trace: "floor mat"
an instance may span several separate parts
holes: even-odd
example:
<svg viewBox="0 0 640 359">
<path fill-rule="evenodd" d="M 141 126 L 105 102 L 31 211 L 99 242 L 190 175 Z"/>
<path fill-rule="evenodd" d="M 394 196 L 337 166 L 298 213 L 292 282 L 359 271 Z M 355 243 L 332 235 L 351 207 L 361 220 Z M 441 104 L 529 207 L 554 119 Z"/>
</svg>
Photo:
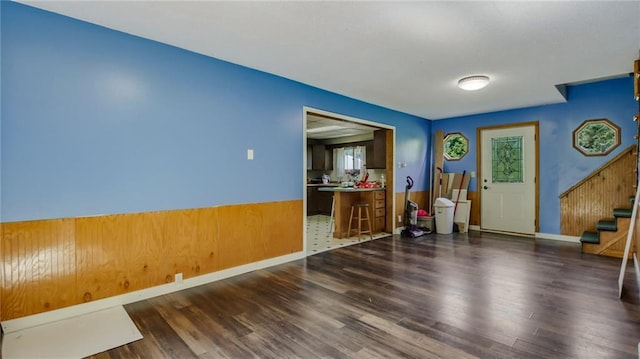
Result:
<svg viewBox="0 0 640 359">
<path fill-rule="evenodd" d="M 95 354 L 138 340 L 143 338 L 141 334 L 122 306 L 112 308 L 87 314 L 39 326 L 5 334 L 2 343 L 2 357 L 6 359 L 17 358 L 81 358 Z"/>
</svg>

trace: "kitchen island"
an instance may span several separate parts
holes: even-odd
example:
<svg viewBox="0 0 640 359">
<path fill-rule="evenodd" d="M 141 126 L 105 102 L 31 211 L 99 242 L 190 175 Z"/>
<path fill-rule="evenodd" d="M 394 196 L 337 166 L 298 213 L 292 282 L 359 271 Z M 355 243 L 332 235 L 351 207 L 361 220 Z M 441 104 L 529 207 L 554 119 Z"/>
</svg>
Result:
<svg viewBox="0 0 640 359">
<path fill-rule="evenodd" d="M 326 187 L 335 187 L 340 186 L 336 183 L 309 183 L 306 185 L 307 193 L 307 214 L 308 216 L 320 214 L 329 216 L 331 212 L 332 200 L 332 193 L 328 192 L 317 191 L 321 188 Z"/>
<path fill-rule="evenodd" d="M 334 238 L 345 238 L 349 237 L 349 222 L 351 206 L 357 203 L 369 203 L 369 213 L 372 231 L 373 234 L 384 231 L 386 220 L 386 211 L 385 188 L 365 188 L 321 187 L 317 191 L 326 192 L 333 192 L 335 202 L 334 207 L 335 225 L 333 235 Z"/>
</svg>

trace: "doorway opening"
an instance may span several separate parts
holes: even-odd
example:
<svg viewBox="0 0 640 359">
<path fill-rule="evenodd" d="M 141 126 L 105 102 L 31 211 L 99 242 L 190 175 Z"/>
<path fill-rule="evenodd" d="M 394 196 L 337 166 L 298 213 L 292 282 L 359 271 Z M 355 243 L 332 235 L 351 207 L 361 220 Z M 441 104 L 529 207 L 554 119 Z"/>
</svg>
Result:
<svg viewBox="0 0 640 359">
<path fill-rule="evenodd" d="M 303 124 L 303 177 L 304 181 L 303 202 L 303 249 L 308 256 L 336 248 L 359 243 L 357 236 L 345 236 L 336 232 L 334 192 L 326 187 L 341 188 L 348 187 L 361 180 L 368 174 L 368 182 L 374 182 L 379 186 L 384 185 L 384 189 L 379 190 L 378 197 L 383 197 L 384 201 L 377 200 L 370 212 L 374 239 L 390 236 L 396 228 L 392 218 L 395 212 L 393 185 L 395 177 L 394 169 L 395 127 L 362 119 L 342 115 L 312 108 L 304 107 Z M 369 240 L 370 236 L 362 236 L 361 241 Z"/>
</svg>

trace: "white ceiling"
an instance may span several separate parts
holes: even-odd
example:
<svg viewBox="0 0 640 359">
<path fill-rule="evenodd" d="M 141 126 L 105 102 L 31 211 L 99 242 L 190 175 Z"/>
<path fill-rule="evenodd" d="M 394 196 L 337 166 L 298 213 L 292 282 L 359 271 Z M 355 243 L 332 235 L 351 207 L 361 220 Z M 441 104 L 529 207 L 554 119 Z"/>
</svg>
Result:
<svg viewBox="0 0 640 359">
<path fill-rule="evenodd" d="M 347 121 L 311 114 L 307 114 L 307 138 L 312 139 L 327 139 L 366 135 L 368 139 L 373 139 L 373 131 L 379 128 L 370 126 L 359 123 Z"/>
<path fill-rule="evenodd" d="M 554 86 L 629 74 L 640 49 L 640 1 L 563 1 L 527 2 L 523 1 L 481 2 L 418 1 L 411 2 L 315 1 L 284 2 L 187 1 L 23 1 L 30 5 L 281 76 L 357 99 L 430 119 L 434 119 L 561 102 L 565 100 Z M 468 92 L 456 88 L 458 78 L 482 73 L 491 77 L 492 83 L 482 91 Z"/>
</svg>

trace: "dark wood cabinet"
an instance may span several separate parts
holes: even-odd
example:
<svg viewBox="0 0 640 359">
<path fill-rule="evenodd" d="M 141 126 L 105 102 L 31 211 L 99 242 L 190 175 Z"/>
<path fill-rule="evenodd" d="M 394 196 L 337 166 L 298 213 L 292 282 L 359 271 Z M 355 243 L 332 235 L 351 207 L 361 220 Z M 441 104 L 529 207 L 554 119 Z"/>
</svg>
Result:
<svg viewBox="0 0 640 359">
<path fill-rule="evenodd" d="M 318 201 L 317 196 L 318 192 L 316 187 L 307 187 L 307 215 L 312 215 L 317 214 Z"/>
<path fill-rule="evenodd" d="M 325 145 L 321 144 L 316 144 L 312 145 L 312 170 L 325 170 L 325 155 L 326 149 Z"/>
<path fill-rule="evenodd" d="M 333 170 L 333 149 L 331 149 L 327 148 L 325 151 L 325 170 L 329 171 Z"/>
<path fill-rule="evenodd" d="M 367 153 L 367 168 L 374 169 L 386 169 L 386 143 L 387 130 L 374 130 L 374 138 L 371 144 L 366 147 Z"/>
<path fill-rule="evenodd" d="M 365 146 L 366 150 L 366 165 L 367 169 L 377 169 L 374 158 L 374 154 L 375 150 L 374 149 L 374 141 L 368 141 Z"/>
<path fill-rule="evenodd" d="M 330 215 L 331 213 L 331 209 L 333 196 L 333 192 L 318 191 L 317 195 L 318 193 L 317 199 L 318 197 L 317 206 L 318 212 L 319 214 Z"/>
<path fill-rule="evenodd" d="M 332 150 L 327 148 L 324 144 L 314 144 L 307 147 L 307 170 L 315 170 L 322 171 L 333 170 L 333 154 Z"/>
<path fill-rule="evenodd" d="M 318 191 L 319 186 L 307 186 L 307 215 L 314 215 L 319 214 L 330 215 L 333 198 L 333 192 Z"/>
</svg>

